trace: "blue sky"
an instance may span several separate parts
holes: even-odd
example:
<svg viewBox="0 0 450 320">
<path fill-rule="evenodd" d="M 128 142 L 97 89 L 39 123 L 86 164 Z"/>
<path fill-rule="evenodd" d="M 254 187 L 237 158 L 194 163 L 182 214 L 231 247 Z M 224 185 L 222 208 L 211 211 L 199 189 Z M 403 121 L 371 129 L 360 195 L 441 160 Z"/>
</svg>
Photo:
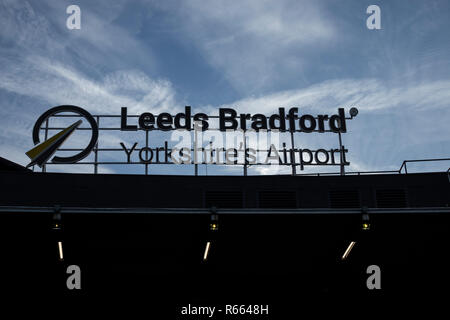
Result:
<svg viewBox="0 0 450 320">
<path fill-rule="evenodd" d="M 271 114 L 279 108 L 297 106 L 303 111 L 315 114 L 336 112 L 338 107 L 358 106 L 360 114 L 348 124 L 349 131 L 344 137 L 352 170 L 396 170 L 404 159 L 449 157 L 450 142 L 450 3 L 446 1 L 244 1 L 40 1 L 0 0 L 0 156 L 25 165 L 29 162 L 24 152 L 32 147 L 31 130 L 37 117 L 50 107 L 63 104 L 79 105 L 92 113 L 119 114 L 121 106 L 127 106 L 130 113 L 153 112 L 179 112 L 188 104 L 195 111 L 216 114 L 219 107 L 228 106 L 242 112 Z M 381 9 L 381 30 L 369 30 L 366 26 L 366 7 L 376 3 Z M 66 29 L 66 7 L 76 3 L 81 9 L 81 30 Z M 316 138 L 311 134 L 303 134 L 300 139 L 310 145 Z M 103 172 L 124 172 L 120 167 L 105 167 Z M 449 162 L 435 166 L 418 167 L 446 170 Z M 118 146 L 119 138 L 111 135 L 108 141 Z M 173 169 L 161 167 L 152 172 L 165 173 Z M 226 168 L 229 172 L 235 174 L 236 168 Z"/>
</svg>

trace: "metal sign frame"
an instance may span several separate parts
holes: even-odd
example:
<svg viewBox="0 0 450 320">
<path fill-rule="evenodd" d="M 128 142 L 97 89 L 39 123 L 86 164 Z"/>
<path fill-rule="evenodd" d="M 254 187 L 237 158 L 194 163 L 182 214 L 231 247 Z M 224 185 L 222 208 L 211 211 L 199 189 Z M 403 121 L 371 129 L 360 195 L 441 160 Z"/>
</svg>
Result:
<svg viewBox="0 0 450 320">
<path fill-rule="evenodd" d="M 94 161 L 81 161 L 70 163 L 54 163 L 49 161 L 42 166 L 42 172 L 47 172 L 47 165 L 93 165 L 93 173 L 98 174 L 98 165 L 138 165 L 143 166 L 145 175 L 149 175 L 149 165 L 166 164 L 176 164 L 172 162 L 165 162 L 151 163 L 131 161 L 99 161 L 99 153 L 104 152 L 114 152 L 119 151 L 123 152 L 124 148 L 100 148 L 97 140 L 92 150 L 94 157 Z M 341 132 L 337 132 L 338 136 L 340 160 L 339 163 L 308 163 L 307 166 L 340 166 L 340 175 L 345 175 L 345 166 L 350 164 L 343 161 L 343 151 L 348 151 L 344 146 L 342 140 Z M 80 114 L 49 114 L 39 129 L 44 132 L 45 141 L 47 140 L 50 131 L 57 130 L 64 130 L 64 127 L 49 127 L 49 119 L 54 118 L 61 118 L 80 117 Z M 102 127 L 102 119 L 111 118 L 118 118 L 120 122 L 121 115 L 92 114 L 92 118 L 96 121 L 98 132 L 103 131 L 123 131 L 121 127 Z M 149 137 L 150 131 L 161 131 L 160 129 L 148 130 L 137 128 L 137 131 L 145 131 L 145 145 L 140 148 L 133 149 L 139 151 L 144 148 L 151 149 L 149 145 Z M 279 132 L 290 133 L 291 147 L 289 150 L 298 150 L 295 146 L 295 132 L 305 132 L 300 129 L 294 130 L 285 130 Z M 246 176 L 248 167 L 255 165 L 261 166 L 274 164 L 270 163 L 261 163 L 249 164 L 244 155 L 244 163 L 232 165 L 243 165 L 243 175 Z M 301 166 L 304 164 L 295 162 L 295 159 L 289 163 L 281 163 L 278 165 L 291 166 L 292 175 L 297 175 L 297 166 Z M 74 151 L 83 152 L 83 148 L 58 148 L 57 151 Z M 352 120 L 357 113 L 356 107 L 350 110 L 351 117 L 345 117 L 346 120 Z M 194 166 L 194 175 L 198 175 L 198 163 L 189 163 Z M 138 115 L 131 115 L 127 114 L 126 118 L 135 119 L 141 117 Z M 328 129 L 320 131 L 316 129 L 310 132 L 335 132 Z M 257 152 L 270 152 L 270 149 L 258 149 Z M 207 128 L 208 131 L 216 130 L 220 132 L 220 128 Z M 91 128 L 80 128 L 78 127 L 74 130 L 91 130 Z M 209 119 L 218 119 L 220 116 L 209 116 Z M 243 139 L 244 143 L 247 141 L 244 130 L 243 133 Z M 205 147 L 196 149 L 199 151 L 203 151 Z M 280 154 L 284 149 L 276 149 Z M 210 163 L 203 162 L 199 164 L 206 165 Z M 230 165 L 223 163 L 213 165 Z M 166 131 L 178 130 L 173 128 Z M 265 131 L 273 131 L 271 128 Z M 167 150 L 172 151 L 171 147 Z M 235 118 L 239 119 L 240 115 Z M 191 119 L 195 118 L 191 115 Z M 317 115 L 314 119 L 318 119 Z M 315 152 L 318 150 L 310 150 Z M 33 165 L 33 171 L 35 170 Z"/>
</svg>

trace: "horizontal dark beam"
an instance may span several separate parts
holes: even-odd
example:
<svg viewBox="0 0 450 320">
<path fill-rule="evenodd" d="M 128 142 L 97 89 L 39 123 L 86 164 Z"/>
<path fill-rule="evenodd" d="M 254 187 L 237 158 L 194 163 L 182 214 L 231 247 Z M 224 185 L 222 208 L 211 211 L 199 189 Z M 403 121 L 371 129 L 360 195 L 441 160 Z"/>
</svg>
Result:
<svg viewBox="0 0 450 320">
<path fill-rule="evenodd" d="M 363 208 L 336 209 L 330 208 L 311 208 L 281 209 L 249 208 L 239 208 L 233 209 L 229 208 L 217 209 L 213 211 L 207 208 L 100 208 L 78 207 L 45 207 L 23 206 L 0 206 L 0 213 L 6 214 L 9 213 L 53 213 L 57 212 L 65 214 L 199 214 L 203 215 L 216 214 L 237 214 L 241 215 L 254 214 L 258 215 L 262 214 L 311 215 L 321 215 L 340 214 L 344 215 L 355 214 L 362 214 Z M 443 213 L 450 214 L 450 207 L 419 207 L 417 208 L 370 208 L 364 209 L 364 213 L 373 214 L 439 214 Z"/>
</svg>

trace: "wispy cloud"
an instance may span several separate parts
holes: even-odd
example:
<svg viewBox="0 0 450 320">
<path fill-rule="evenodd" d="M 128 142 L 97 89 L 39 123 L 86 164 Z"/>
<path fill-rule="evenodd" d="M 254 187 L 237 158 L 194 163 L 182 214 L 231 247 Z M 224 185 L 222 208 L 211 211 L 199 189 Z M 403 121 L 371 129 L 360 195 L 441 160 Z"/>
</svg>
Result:
<svg viewBox="0 0 450 320">
<path fill-rule="evenodd" d="M 384 109 L 392 111 L 398 108 L 415 110 L 420 109 L 430 110 L 435 109 L 448 108 L 450 99 L 450 80 L 432 81 L 426 81 L 413 83 L 409 82 L 397 85 L 377 79 L 342 79 L 322 82 L 305 88 L 283 91 L 256 97 L 249 97 L 221 106 L 226 107 L 238 106 L 242 111 L 255 112 L 271 112 L 282 106 L 298 106 L 325 112 L 334 111 L 338 107 L 345 107 L 356 106 L 366 112 L 371 112 Z"/>
<path fill-rule="evenodd" d="M 16 93 L 37 98 L 46 102 L 50 105 L 67 104 L 68 100 L 72 104 L 83 106 L 95 112 L 104 113 L 116 113 L 118 108 L 126 105 L 136 112 L 147 110 L 150 106 L 153 110 L 166 110 L 176 107 L 175 93 L 169 81 L 159 79 L 155 80 L 150 78 L 142 72 L 134 70 L 124 70 L 107 74 L 99 80 L 95 80 L 68 66 L 42 57 L 30 56 L 24 60 L 20 66 L 14 65 L 8 65 L 4 59 L 0 59 L 0 63 L 5 67 L 0 77 L 0 88 Z"/>
<path fill-rule="evenodd" d="M 126 2 L 122 1 L 112 4 L 108 1 L 97 1 L 89 6 L 86 4 L 82 5 L 82 24 L 80 30 L 70 30 L 66 28 L 66 7 L 71 3 L 64 1 L 42 1 L 38 2 L 3 0 L 0 3 L 0 38 L 3 44 L 0 50 L 2 56 L 10 58 L 16 57 L 19 59 L 30 55 L 41 56 L 70 65 L 76 65 L 78 69 L 96 71 L 92 66 L 99 67 L 106 69 L 111 66 L 120 66 L 122 70 L 131 68 L 129 67 L 150 69 L 155 68 L 156 64 L 152 49 L 114 21 L 121 12 Z"/>
<path fill-rule="evenodd" d="M 180 32 L 185 35 L 199 47 L 208 63 L 215 68 L 219 68 L 231 84 L 239 91 L 248 93 L 259 92 L 263 89 L 268 89 L 282 77 L 292 76 L 293 72 L 300 75 L 305 62 L 299 52 L 305 53 L 314 46 L 322 46 L 334 42 L 336 27 L 328 17 L 325 11 L 321 10 L 321 5 L 314 1 L 302 1 L 301 5 L 296 1 L 249 1 L 245 0 L 234 6 L 228 1 L 182 1 L 178 3 L 175 12 L 182 17 L 184 27 Z"/>
</svg>

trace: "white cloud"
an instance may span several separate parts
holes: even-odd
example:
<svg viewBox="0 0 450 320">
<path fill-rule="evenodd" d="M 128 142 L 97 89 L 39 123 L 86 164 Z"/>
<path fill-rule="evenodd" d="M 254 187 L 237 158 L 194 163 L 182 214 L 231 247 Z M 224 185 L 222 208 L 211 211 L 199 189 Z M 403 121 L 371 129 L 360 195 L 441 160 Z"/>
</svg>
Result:
<svg viewBox="0 0 450 320">
<path fill-rule="evenodd" d="M 273 84 L 288 74 L 301 74 L 305 61 L 303 61 L 304 53 L 312 48 L 316 48 L 334 43 L 336 27 L 316 1 L 302 1 L 301 5 L 296 1 L 241 1 L 237 2 L 224 1 L 182 1 L 177 9 L 178 15 L 182 17 L 183 25 L 181 32 L 196 44 L 210 65 L 219 69 L 236 89 L 241 92 L 259 92 L 260 88 L 269 89 Z"/>
<path fill-rule="evenodd" d="M 50 24 L 46 18 L 37 14 L 29 3 L 25 1 L 4 0 L 0 4 L 0 38 L 4 41 L 8 41 L 15 46 L 21 47 L 25 49 L 30 47 L 37 48 L 35 47 L 45 46 L 50 39 L 44 35 L 50 34 Z"/>
<path fill-rule="evenodd" d="M 124 70 L 108 74 L 102 79 L 96 81 L 66 65 L 37 56 L 26 58 L 20 65 L 8 65 L 4 59 L 0 60 L 5 67 L 0 76 L 0 88 L 16 93 L 41 99 L 51 106 L 68 103 L 87 108 L 93 112 L 104 113 L 108 114 L 112 113 L 116 114 L 120 107 L 127 106 L 135 113 L 151 110 L 157 111 L 162 110 L 170 110 L 178 107 L 175 97 L 175 93 L 170 82 L 166 80 L 153 80 L 141 72 L 133 70 Z"/>
<path fill-rule="evenodd" d="M 92 65 L 106 67 L 110 65 L 121 65 L 123 70 L 131 65 L 150 68 L 156 65 L 152 50 L 145 42 L 140 41 L 126 29 L 113 22 L 122 12 L 125 1 L 111 3 L 98 1 L 89 5 L 81 5 L 82 24 L 80 30 L 70 30 L 66 28 L 66 7 L 70 4 L 64 1 L 43 1 L 39 2 L 4 0 L 0 4 L 0 38 L 5 45 L 1 45 L 0 54 L 11 57 L 25 57 L 31 54 L 37 56 L 44 56 L 55 59 L 61 63 L 70 64 L 89 69 Z"/>
<path fill-rule="evenodd" d="M 257 97 L 248 97 L 220 107 L 236 107 L 243 111 L 257 113 L 267 113 L 275 111 L 280 107 L 289 107 L 294 106 L 317 110 L 321 112 L 334 111 L 339 107 L 345 107 L 356 106 L 365 112 L 387 109 L 391 111 L 397 108 L 420 109 L 425 109 L 429 110 L 447 107 L 450 100 L 450 80 L 409 83 L 398 85 L 387 83 L 377 79 L 343 79 L 327 81 L 300 89 L 283 91 Z"/>
</svg>

